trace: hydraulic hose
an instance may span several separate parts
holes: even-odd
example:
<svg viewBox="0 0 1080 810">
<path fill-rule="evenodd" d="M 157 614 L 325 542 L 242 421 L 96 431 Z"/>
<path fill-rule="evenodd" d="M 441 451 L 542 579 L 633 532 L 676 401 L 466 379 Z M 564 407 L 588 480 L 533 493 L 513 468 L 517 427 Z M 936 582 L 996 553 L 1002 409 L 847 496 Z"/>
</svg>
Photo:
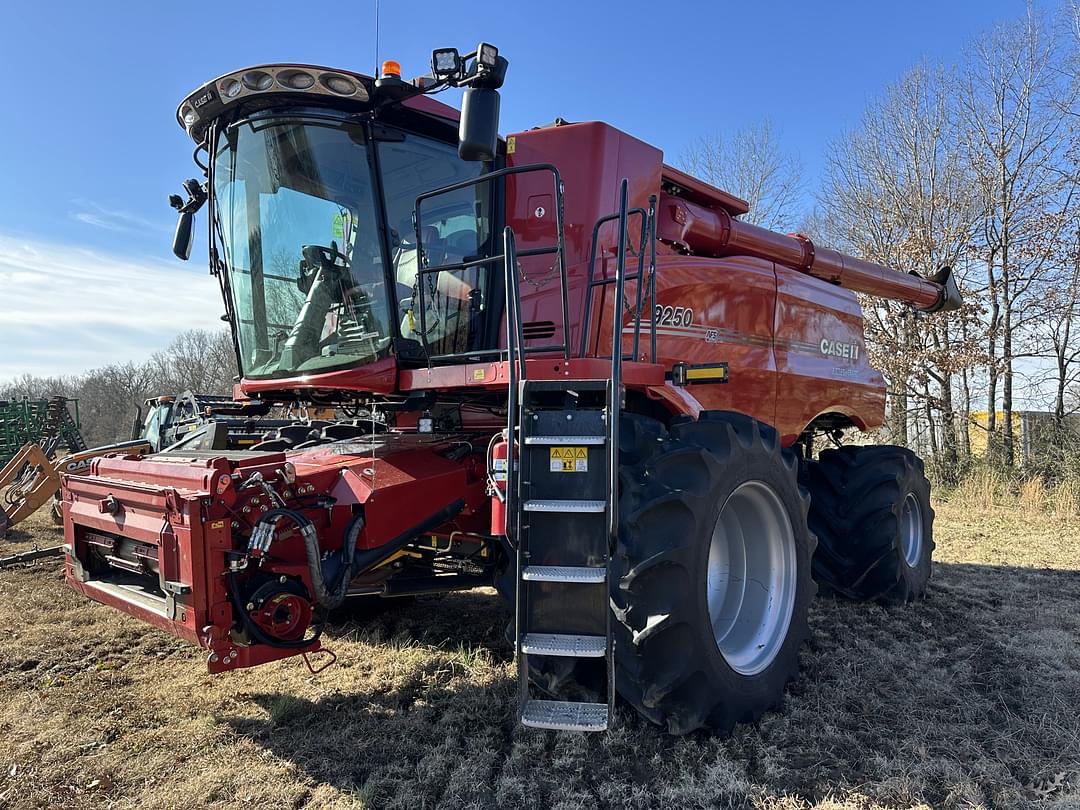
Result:
<svg viewBox="0 0 1080 810">
<path fill-rule="evenodd" d="M 373 549 L 366 550 L 355 556 L 353 563 L 354 572 L 353 576 L 359 575 L 377 566 L 420 535 L 451 519 L 465 507 L 465 500 L 459 499 L 403 532 L 388 542 Z"/>
<path fill-rule="evenodd" d="M 342 552 L 343 564 L 340 580 L 332 587 L 328 586 L 324 572 L 322 555 L 316 531 L 312 522 L 302 514 L 294 510 L 282 507 L 268 511 L 260 517 L 253 529 L 249 543 L 249 551 L 258 555 L 265 553 L 273 541 L 277 523 L 284 518 L 297 527 L 304 542 L 313 594 L 316 602 L 327 610 L 339 607 L 344 601 L 348 586 L 353 574 L 352 570 L 356 541 L 364 524 L 362 515 L 357 515 L 349 525 L 344 536 Z"/>
<path fill-rule="evenodd" d="M 355 552 L 356 542 L 364 525 L 363 515 L 356 515 L 345 532 L 343 549 L 344 561 L 339 581 L 331 588 L 327 585 L 314 527 L 310 520 L 295 510 L 281 508 L 267 511 L 254 526 L 249 544 L 249 552 L 261 556 L 273 541 L 276 524 L 280 519 L 287 519 L 299 529 L 305 542 L 313 589 L 318 603 L 329 610 L 343 603 L 350 581 L 358 574 L 371 569 L 422 533 L 448 520 L 461 511 L 465 504 L 464 499 L 458 499 L 401 534 L 388 543 L 357 556 Z M 323 624 L 314 625 L 313 637 L 291 641 L 276 638 L 269 635 L 251 619 L 240 596 L 240 589 L 236 572 L 228 572 L 227 577 L 228 594 L 236 614 L 251 637 L 261 644 L 284 649 L 299 649 L 307 647 L 319 639 L 323 630 Z"/>
</svg>

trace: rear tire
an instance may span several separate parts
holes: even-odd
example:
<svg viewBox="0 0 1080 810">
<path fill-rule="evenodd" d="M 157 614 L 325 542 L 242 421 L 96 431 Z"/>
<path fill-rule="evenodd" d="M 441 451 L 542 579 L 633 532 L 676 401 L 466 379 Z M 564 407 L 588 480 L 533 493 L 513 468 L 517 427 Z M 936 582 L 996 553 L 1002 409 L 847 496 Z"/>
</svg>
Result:
<svg viewBox="0 0 1080 810">
<path fill-rule="evenodd" d="M 822 451 L 818 461 L 804 461 L 799 476 L 811 495 L 809 525 L 820 541 L 813 562 L 814 578 L 830 589 L 853 599 L 905 602 L 924 596 L 931 574 L 934 512 L 930 504 L 930 482 L 925 478 L 923 462 L 909 449 L 893 446 L 850 446 Z"/>
<path fill-rule="evenodd" d="M 784 687 L 797 674 L 799 650 L 808 633 L 807 613 L 816 589 L 810 573 L 815 540 L 807 527 L 808 496 L 798 483 L 796 456 L 781 448 L 777 432 L 749 417 L 729 412 L 702 412 L 698 421 L 675 419 L 665 440 L 652 452 L 620 468 L 620 533 L 611 568 L 617 690 L 641 715 L 677 735 L 703 728 L 728 733 L 737 722 L 751 722 L 782 702 Z"/>
</svg>

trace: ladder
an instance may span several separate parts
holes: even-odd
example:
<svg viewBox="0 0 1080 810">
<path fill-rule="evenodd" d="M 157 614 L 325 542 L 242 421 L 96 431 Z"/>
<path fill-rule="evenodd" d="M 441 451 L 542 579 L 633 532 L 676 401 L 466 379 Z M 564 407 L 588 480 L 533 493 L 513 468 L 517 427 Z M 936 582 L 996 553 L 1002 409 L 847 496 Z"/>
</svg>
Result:
<svg viewBox="0 0 1080 810">
<path fill-rule="evenodd" d="M 518 557 L 517 643 L 521 722 L 527 726 L 560 730 L 601 731 L 608 727 L 614 696 L 614 666 L 610 620 L 608 573 L 610 525 L 614 508 L 614 470 L 610 462 L 611 429 L 616 413 L 610 380 L 526 381 L 521 386 L 519 445 L 518 500 L 514 511 Z M 575 674 L 606 682 L 604 703 L 546 699 L 538 697 L 530 676 L 530 662 L 537 657 L 594 659 L 575 663 Z"/>
<path fill-rule="evenodd" d="M 512 228 L 505 228 L 503 251 L 507 308 L 507 356 L 509 361 L 508 436 L 517 443 L 520 463 L 507 467 L 507 536 L 516 556 L 515 640 L 519 689 L 519 718 L 524 726 L 565 731 L 606 731 L 613 715 L 615 688 L 614 656 L 609 589 L 609 561 L 618 530 L 617 493 L 619 415 L 622 401 L 621 350 L 628 212 L 628 182 L 623 179 L 618 217 L 619 239 L 616 268 L 611 368 L 610 379 L 529 380 L 526 375 L 517 256 Z M 545 695 L 530 674 L 546 662 L 567 667 L 588 700 L 561 688 L 557 694 Z M 636 319 L 640 321 L 643 269 L 640 265 Z"/>
</svg>

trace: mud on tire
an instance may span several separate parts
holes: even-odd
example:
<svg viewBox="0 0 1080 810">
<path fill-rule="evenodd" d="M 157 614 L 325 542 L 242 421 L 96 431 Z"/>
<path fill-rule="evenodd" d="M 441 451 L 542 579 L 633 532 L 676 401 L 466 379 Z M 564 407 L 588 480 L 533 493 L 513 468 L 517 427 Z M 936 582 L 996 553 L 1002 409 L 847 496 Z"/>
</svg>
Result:
<svg viewBox="0 0 1080 810">
<path fill-rule="evenodd" d="M 924 474 L 923 461 L 908 449 L 894 446 L 848 446 L 820 452 L 819 460 L 802 463 L 799 477 L 812 496 L 808 523 L 820 542 L 813 560 L 813 576 L 824 586 L 849 598 L 903 603 L 925 595 L 931 572 L 934 512 L 930 505 L 930 485 Z"/>
<path fill-rule="evenodd" d="M 665 438 L 661 427 L 634 427 L 638 432 L 657 437 L 620 467 L 620 533 L 611 564 L 617 687 L 620 695 L 645 717 L 679 735 L 703 728 L 727 733 L 737 722 L 750 722 L 781 703 L 785 685 L 797 673 L 799 648 L 808 634 L 807 613 L 816 588 L 809 572 L 815 541 L 806 524 L 809 498 L 798 484 L 796 456 L 782 449 L 775 430 L 739 413 L 703 412 L 698 420 L 675 419 Z M 781 550 L 784 574 L 767 584 L 733 575 L 736 570 L 764 570 L 757 561 L 765 548 Z M 734 582 L 765 588 L 765 597 L 728 595 Z M 725 549 L 745 548 L 746 569 L 739 569 L 737 556 L 723 557 Z M 755 498 L 767 506 L 757 524 L 753 520 Z M 759 627 L 774 629 L 755 636 L 754 615 L 764 616 Z M 730 539 L 735 532 L 748 536 L 745 546 Z M 719 643 L 714 632 L 714 620 L 726 633 Z M 725 532 L 713 543 L 722 516 Z M 751 537 L 754 526 L 764 529 L 758 538 Z M 743 606 L 758 604 L 761 614 Z"/>
</svg>

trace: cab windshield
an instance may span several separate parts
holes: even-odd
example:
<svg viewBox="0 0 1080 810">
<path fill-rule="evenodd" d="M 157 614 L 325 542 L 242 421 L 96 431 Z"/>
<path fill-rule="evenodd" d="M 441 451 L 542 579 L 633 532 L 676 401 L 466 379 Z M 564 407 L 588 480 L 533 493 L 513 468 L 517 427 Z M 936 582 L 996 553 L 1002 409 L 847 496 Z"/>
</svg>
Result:
<svg viewBox="0 0 1080 810">
<path fill-rule="evenodd" d="M 246 119 L 224 130 L 218 138 L 213 170 L 219 228 L 244 376 L 251 378 L 273 378 L 315 373 L 373 362 L 388 354 L 391 341 L 391 312 L 364 125 L 326 116 L 291 115 Z"/>
</svg>

